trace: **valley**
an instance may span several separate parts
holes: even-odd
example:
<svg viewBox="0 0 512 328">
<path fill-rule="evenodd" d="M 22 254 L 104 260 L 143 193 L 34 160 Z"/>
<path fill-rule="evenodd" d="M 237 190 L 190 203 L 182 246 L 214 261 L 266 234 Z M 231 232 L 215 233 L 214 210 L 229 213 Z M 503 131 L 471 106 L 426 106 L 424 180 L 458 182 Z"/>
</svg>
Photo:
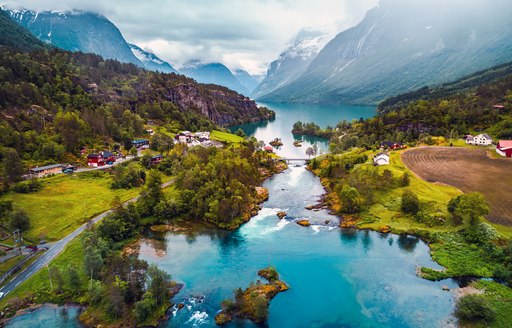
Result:
<svg viewBox="0 0 512 328">
<path fill-rule="evenodd" d="M 512 322 L 512 210 L 509 199 L 512 146 L 512 61 L 510 7 L 506 0 L 465 2 L 389 0 L 303 2 L 220 0 L 214 4 L 165 0 L 158 4 L 51 1 L 35 5 L 28 0 L 8 1 L 0 7 L 0 325 L 11 328 L 82 327 L 424 327 L 505 328 Z"/>
</svg>

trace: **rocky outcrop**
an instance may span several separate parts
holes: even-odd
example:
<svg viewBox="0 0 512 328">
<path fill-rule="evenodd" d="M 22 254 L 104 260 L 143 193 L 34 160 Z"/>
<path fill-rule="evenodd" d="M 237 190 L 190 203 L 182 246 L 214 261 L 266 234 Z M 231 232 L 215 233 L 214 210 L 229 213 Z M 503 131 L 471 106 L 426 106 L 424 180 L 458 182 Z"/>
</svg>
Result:
<svg viewBox="0 0 512 328">
<path fill-rule="evenodd" d="M 273 116 L 271 112 L 259 109 L 254 101 L 229 89 L 219 86 L 210 85 L 206 86 L 197 84 L 192 83 L 183 83 L 178 85 L 167 91 L 165 98 L 174 103 L 183 110 L 192 110 L 202 115 L 207 117 L 212 121 L 220 125 L 232 125 L 247 122 L 251 122 L 269 119 Z"/>
<path fill-rule="evenodd" d="M 222 302 L 223 310 L 216 315 L 215 319 L 216 325 L 223 325 L 229 322 L 235 317 L 248 319 L 258 324 L 264 323 L 267 319 L 269 302 L 279 293 L 289 289 L 288 285 L 279 279 L 279 275 L 274 268 L 269 267 L 258 271 L 258 275 L 264 279 L 268 280 L 269 284 L 263 284 L 259 281 L 248 288 L 244 291 L 240 289 L 236 290 L 235 301 L 227 300 Z"/>
</svg>

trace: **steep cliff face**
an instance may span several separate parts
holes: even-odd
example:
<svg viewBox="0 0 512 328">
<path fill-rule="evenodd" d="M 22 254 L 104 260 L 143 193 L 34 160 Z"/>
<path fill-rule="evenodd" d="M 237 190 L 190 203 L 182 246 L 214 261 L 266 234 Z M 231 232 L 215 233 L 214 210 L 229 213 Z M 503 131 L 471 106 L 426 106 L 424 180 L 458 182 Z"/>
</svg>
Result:
<svg viewBox="0 0 512 328">
<path fill-rule="evenodd" d="M 509 2 L 504 0 L 495 0 L 491 3 L 483 0 L 464 1 L 460 0 L 447 1 L 443 0 L 420 1 L 400 0 L 382 0 L 377 8 L 370 10 L 360 24 L 339 34 L 321 50 L 302 75 L 293 82 L 257 99 L 259 100 L 317 103 L 376 103 L 392 95 L 416 89 L 425 85 L 434 85 L 454 80 L 468 74 L 508 61 L 512 58 L 512 23 L 510 19 L 512 8 Z"/>
<path fill-rule="evenodd" d="M 260 115 L 260 111 L 255 102 L 250 99 L 228 89 L 211 87 L 205 88 L 200 85 L 192 83 L 184 83 L 168 90 L 165 95 L 165 99 L 174 103 L 183 110 L 191 110 L 209 118 L 212 121 L 220 125 L 230 125 L 239 124 L 245 122 L 257 121 L 268 118 L 264 113 Z"/>
</svg>

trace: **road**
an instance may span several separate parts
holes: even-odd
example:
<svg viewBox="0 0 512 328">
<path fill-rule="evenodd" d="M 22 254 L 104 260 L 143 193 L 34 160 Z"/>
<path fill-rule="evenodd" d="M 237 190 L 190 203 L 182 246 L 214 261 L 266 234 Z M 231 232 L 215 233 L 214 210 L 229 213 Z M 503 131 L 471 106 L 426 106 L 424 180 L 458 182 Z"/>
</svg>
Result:
<svg viewBox="0 0 512 328">
<path fill-rule="evenodd" d="M 1 288 L 0 287 L 0 292 L 3 293 L 3 297 L 9 293 L 26 280 L 45 266 L 59 254 L 60 254 L 67 244 L 79 235 L 84 231 L 88 223 L 85 223 L 64 238 L 50 245 L 45 253 L 37 259 Z M 109 210 L 95 217 L 91 220 L 89 222 L 97 223 L 107 216 L 113 210 Z M 137 196 L 125 202 L 123 206 L 136 201 L 140 196 Z M 162 184 L 162 189 L 172 184 L 175 180 L 172 180 Z"/>
</svg>

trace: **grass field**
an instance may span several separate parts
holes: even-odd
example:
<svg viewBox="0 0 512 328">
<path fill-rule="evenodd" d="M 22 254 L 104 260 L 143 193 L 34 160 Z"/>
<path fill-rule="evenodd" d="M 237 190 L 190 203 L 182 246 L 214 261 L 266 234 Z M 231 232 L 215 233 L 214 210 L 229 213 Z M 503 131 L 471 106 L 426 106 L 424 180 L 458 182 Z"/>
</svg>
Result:
<svg viewBox="0 0 512 328">
<path fill-rule="evenodd" d="M 511 327 L 512 303 L 512 289 L 496 282 L 492 281 L 478 281 L 472 284 L 476 288 L 486 291 L 482 296 L 490 307 L 496 314 L 495 320 L 491 323 L 471 325 L 464 324 L 464 327 L 494 328 Z"/>
<path fill-rule="evenodd" d="M 243 138 L 236 135 L 216 130 L 212 130 L 210 138 L 213 140 L 216 140 L 221 142 L 238 143 L 242 142 L 244 140 Z"/>
<path fill-rule="evenodd" d="M 123 201 L 137 196 L 140 190 L 136 188 L 127 190 L 123 189 L 110 189 L 111 178 L 108 174 L 101 172 L 87 172 L 70 176 L 62 175 L 41 179 L 44 187 L 41 191 L 30 194 L 23 194 L 11 193 L 1 198 L 12 200 L 15 207 L 25 210 L 30 217 L 31 227 L 27 234 L 28 238 L 37 242 L 40 238 L 44 238 L 48 241 L 58 240 L 70 233 L 93 216 L 109 209 L 113 200 L 117 196 Z"/>
<path fill-rule="evenodd" d="M 505 159 L 492 159 L 487 156 L 487 151 L 483 149 L 476 149 L 445 147 L 423 147 L 409 150 L 403 153 L 402 160 L 413 172 L 426 181 L 448 184 L 459 188 L 465 192 L 481 192 L 491 206 L 491 213 L 486 217 L 490 222 L 512 226 L 512 203 L 509 198 L 512 193 L 512 177 L 508 173 L 512 171 L 512 161 Z"/>
<path fill-rule="evenodd" d="M 50 284 L 47 270 L 43 268 L 36 273 L 23 283 L 21 284 L 5 297 L 0 300 L 0 308 L 2 308 L 6 305 L 8 301 L 18 297 L 24 297 L 31 293 L 39 296 L 41 298 L 35 300 L 36 302 L 41 303 L 47 302 L 58 303 L 59 299 L 45 298 L 50 296 Z M 76 268 L 84 284 L 87 279 L 83 273 L 83 253 L 80 238 L 76 238 L 68 244 L 61 254 L 60 254 L 50 263 L 50 267 L 57 266 L 64 275 L 67 268 L 72 267 Z"/>
<path fill-rule="evenodd" d="M 401 152 L 390 152 L 390 165 L 378 167 L 380 173 L 386 169 L 391 171 L 395 178 L 399 178 L 407 171 L 410 175 L 410 186 L 384 191 L 378 191 L 375 196 L 375 202 L 363 216 L 363 219 L 359 225 L 360 228 L 368 228 L 377 230 L 380 226 L 387 225 L 397 232 L 419 230 L 438 231 L 443 232 L 457 230 L 450 225 L 446 225 L 436 226 L 433 228 L 417 221 L 410 215 L 404 214 L 401 210 L 401 197 L 405 189 L 412 190 L 418 197 L 421 204 L 422 210 L 431 215 L 436 215 L 440 217 L 448 217 L 447 206 L 450 199 L 460 194 L 460 191 L 453 187 L 429 183 L 416 177 L 406 168 L 401 159 Z"/>
</svg>

